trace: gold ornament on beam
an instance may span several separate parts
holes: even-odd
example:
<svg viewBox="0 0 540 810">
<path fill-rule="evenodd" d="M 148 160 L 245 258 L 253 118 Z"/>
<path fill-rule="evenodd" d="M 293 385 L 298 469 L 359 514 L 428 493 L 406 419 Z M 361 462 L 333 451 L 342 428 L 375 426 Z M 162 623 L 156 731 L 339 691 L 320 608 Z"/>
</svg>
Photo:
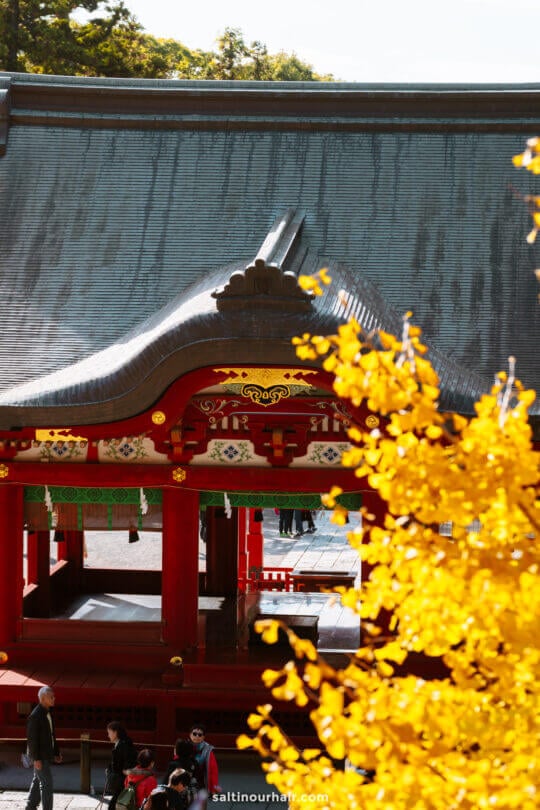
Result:
<svg viewBox="0 0 540 810">
<path fill-rule="evenodd" d="M 288 398 L 291 394 L 290 386 L 281 385 L 275 385 L 268 388 L 253 384 L 242 385 L 241 394 L 242 396 L 249 399 L 254 403 L 265 407 L 277 403 L 282 399 Z"/>
<path fill-rule="evenodd" d="M 281 400 L 299 393 L 307 393 L 314 387 L 302 377 L 318 373 L 317 372 L 304 369 L 274 368 L 227 368 L 213 370 L 217 373 L 224 373 L 228 375 L 226 379 L 219 383 L 228 390 L 249 399 L 255 404 L 266 407 L 277 403 Z"/>
<path fill-rule="evenodd" d="M 368 415 L 365 421 L 366 426 L 371 429 L 373 429 L 379 426 L 380 422 L 379 418 L 377 416 L 373 415 Z"/>
<path fill-rule="evenodd" d="M 7 478 L 9 474 L 9 467 L 5 464 L 0 464 L 0 479 Z"/>
<path fill-rule="evenodd" d="M 157 425 L 163 425 L 166 420 L 166 415 L 163 411 L 157 410 L 152 413 L 152 414 L 151 418 L 153 423 Z"/>
<path fill-rule="evenodd" d="M 186 471 L 180 467 L 176 467 L 172 472 L 172 477 L 174 481 L 178 483 L 182 483 L 186 479 L 187 475 Z"/>
<path fill-rule="evenodd" d="M 69 432 L 69 429 L 56 428 L 52 429 L 35 429 L 35 440 L 40 443 L 47 442 L 68 442 L 72 441 L 77 442 L 87 442 L 87 437 L 76 435 Z"/>
</svg>

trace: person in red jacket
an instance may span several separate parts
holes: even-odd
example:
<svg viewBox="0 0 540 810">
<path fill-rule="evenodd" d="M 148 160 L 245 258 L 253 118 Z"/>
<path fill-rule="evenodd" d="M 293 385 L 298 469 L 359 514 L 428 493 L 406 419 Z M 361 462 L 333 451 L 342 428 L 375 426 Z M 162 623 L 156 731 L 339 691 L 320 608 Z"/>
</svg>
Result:
<svg viewBox="0 0 540 810">
<path fill-rule="evenodd" d="M 218 783 L 218 768 L 213 747 L 205 739 L 206 730 L 203 724 L 198 723 L 192 725 L 190 732 L 190 739 L 194 748 L 194 756 L 196 765 L 195 774 L 199 787 L 204 789 L 209 796 L 221 792 L 221 788 Z"/>
<path fill-rule="evenodd" d="M 138 753 L 136 766 L 132 769 L 125 770 L 126 776 L 124 787 L 131 785 L 135 786 L 136 800 L 136 807 L 139 808 L 143 802 L 152 792 L 157 786 L 157 780 L 154 774 L 154 754 L 148 749 L 143 749 Z"/>
</svg>

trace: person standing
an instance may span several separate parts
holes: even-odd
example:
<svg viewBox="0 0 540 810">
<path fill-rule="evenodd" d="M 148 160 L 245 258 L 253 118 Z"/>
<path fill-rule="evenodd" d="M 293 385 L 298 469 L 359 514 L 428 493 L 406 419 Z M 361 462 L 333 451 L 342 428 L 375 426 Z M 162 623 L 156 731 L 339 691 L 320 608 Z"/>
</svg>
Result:
<svg viewBox="0 0 540 810">
<path fill-rule="evenodd" d="M 194 756 L 196 765 L 195 776 L 199 787 L 205 790 L 209 796 L 221 792 L 221 788 L 218 783 L 218 768 L 213 746 L 208 743 L 205 739 L 206 731 L 205 726 L 199 723 L 192 725 L 190 732 L 190 739 L 194 747 Z"/>
<path fill-rule="evenodd" d="M 34 772 L 26 803 L 26 810 L 36 810 L 41 802 L 43 810 L 53 810 L 53 783 L 51 767 L 51 763 L 60 763 L 62 759 L 56 739 L 53 719 L 51 709 L 55 703 L 55 693 L 51 687 L 45 686 L 38 691 L 38 704 L 29 715 L 27 723 L 27 751 L 33 762 Z"/>
<path fill-rule="evenodd" d="M 115 810 L 116 806 L 116 800 L 124 786 L 125 775 L 124 771 L 134 766 L 137 758 L 137 753 L 133 743 L 122 724 L 118 720 L 113 720 L 107 724 L 107 732 L 109 739 L 113 744 L 110 762 L 106 770 L 106 786 L 104 793 L 111 794 L 111 798 L 109 802 L 109 810 Z"/>
<path fill-rule="evenodd" d="M 302 522 L 307 522 L 308 526 L 307 533 L 313 533 L 317 530 L 313 518 L 313 512 L 310 510 L 303 510 Z"/>
<path fill-rule="evenodd" d="M 279 509 L 279 529 L 280 537 L 288 537 L 292 535 L 293 509 Z"/>
<path fill-rule="evenodd" d="M 295 509 L 294 514 L 295 532 L 293 536 L 295 538 L 301 537 L 303 534 L 303 510 L 299 509 Z"/>
</svg>

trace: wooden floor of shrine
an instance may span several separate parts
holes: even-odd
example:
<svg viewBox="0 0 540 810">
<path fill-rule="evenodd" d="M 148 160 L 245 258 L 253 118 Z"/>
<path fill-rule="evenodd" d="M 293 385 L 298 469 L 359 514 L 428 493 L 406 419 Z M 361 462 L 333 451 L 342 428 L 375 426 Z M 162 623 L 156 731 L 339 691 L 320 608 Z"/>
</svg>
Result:
<svg viewBox="0 0 540 810">
<path fill-rule="evenodd" d="M 359 618 L 351 609 L 342 606 L 339 595 L 326 593 L 304 593 L 270 591 L 240 595 L 236 599 L 224 597 L 199 596 L 199 653 L 205 650 L 205 658 L 222 657 L 227 653 L 250 648 L 248 641 L 249 624 L 260 614 L 279 617 L 318 616 L 318 649 L 339 652 L 357 650 L 360 640 Z M 150 595 L 104 593 L 82 595 L 72 602 L 64 612 L 50 619 L 99 622 L 126 622 L 126 635 L 132 635 L 132 623 L 152 623 L 161 621 L 161 595 Z"/>
</svg>

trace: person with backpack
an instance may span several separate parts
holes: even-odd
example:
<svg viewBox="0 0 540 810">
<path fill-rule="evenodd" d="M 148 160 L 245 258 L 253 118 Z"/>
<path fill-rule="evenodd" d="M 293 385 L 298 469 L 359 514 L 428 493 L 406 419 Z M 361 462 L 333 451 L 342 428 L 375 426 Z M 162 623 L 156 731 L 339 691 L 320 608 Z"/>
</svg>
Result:
<svg viewBox="0 0 540 810">
<path fill-rule="evenodd" d="M 127 770 L 124 786 L 124 789 L 118 798 L 116 804 L 117 810 L 138 810 L 146 799 L 157 786 L 157 782 L 154 772 L 154 754 L 148 749 L 143 749 L 138 754 L 135 767 Z M 133 794 L 134 802 L 131 806 L 127 803 L 131 798 L 131 794 Z M 128 795 L 129 791 L 132 793 Z"/>
<path fill-rule="evenodd" d="M 110 762 L 106 769 L 106 785 L 104 793 L 111 794 L 111 798 L 109 804 L 109 810 L 115 810 L 117 797 L 123 789 L 125 777 L 124 771 L 135 766 L 137 755 L 135 747 L 131 739 L 128 735 L 123 725 L 118 720 L 114 720 L 107 724 L 107 732 L 109 739 L 113 744 Z"/>
</svg>

